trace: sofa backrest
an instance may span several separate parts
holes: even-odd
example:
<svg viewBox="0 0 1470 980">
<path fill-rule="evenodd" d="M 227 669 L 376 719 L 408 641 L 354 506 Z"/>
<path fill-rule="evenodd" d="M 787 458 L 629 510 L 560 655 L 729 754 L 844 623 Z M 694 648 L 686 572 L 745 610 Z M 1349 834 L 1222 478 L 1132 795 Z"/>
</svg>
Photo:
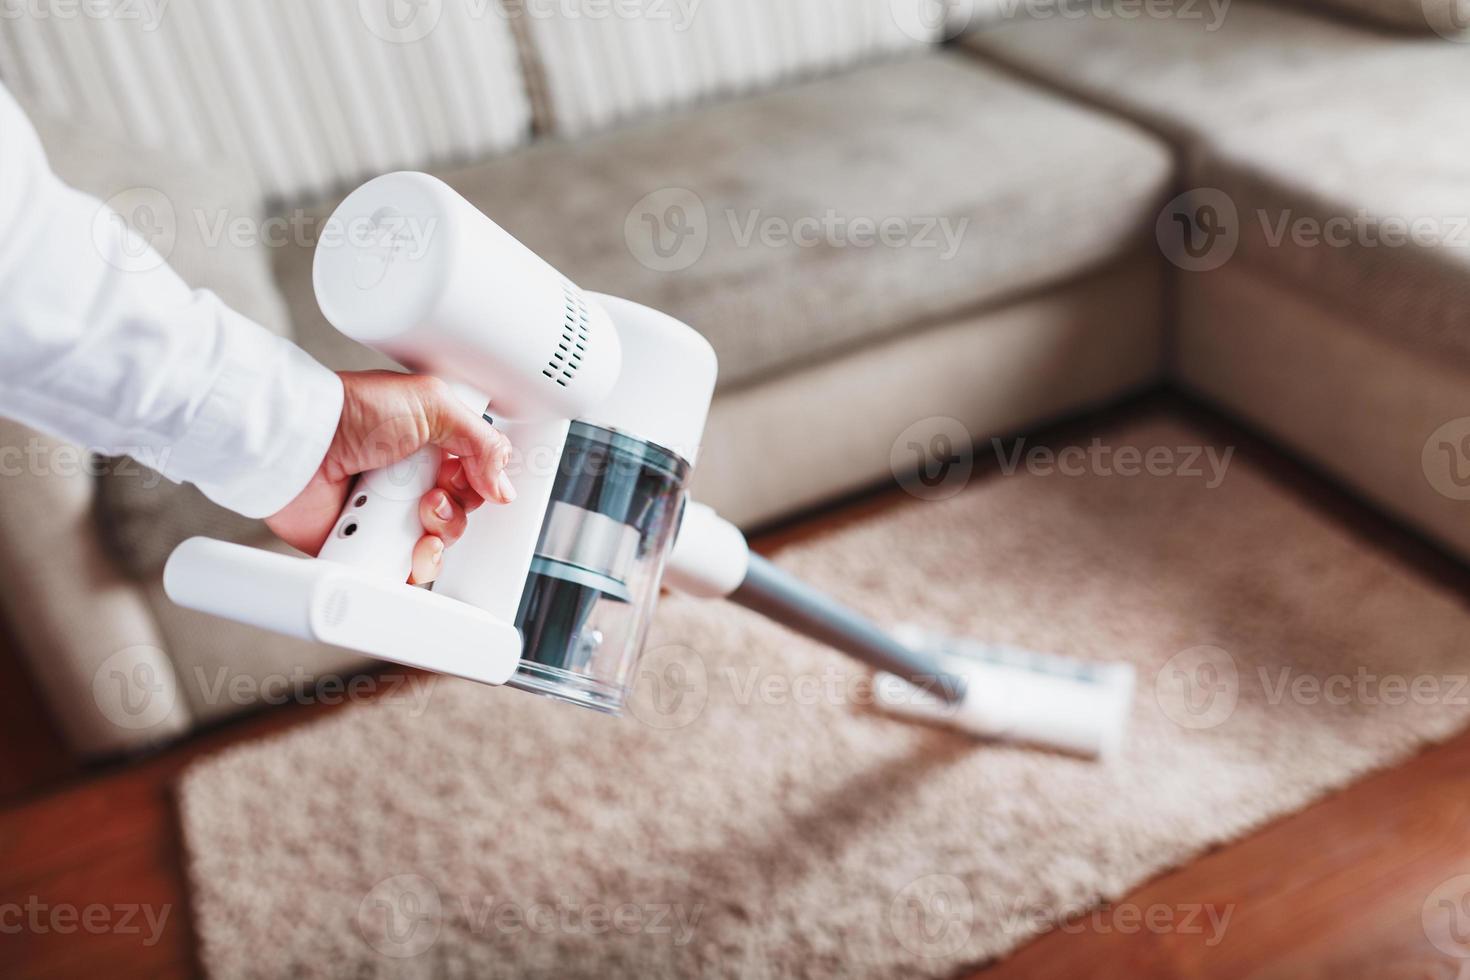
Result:
<svg viewBox="0 0 1470 980">
<path fill-rule="evenodd" d="M 0 80 L 56 116 L 81 120 L 137 142 L 199 159 L 224 158 L 246 162 L 267 198 L 292 200 L 342 188 L 370 175 L 408 167 L 421 168 L 482 157 L 530 140 L 531 115 L 514 37 L 495 0 L 89 0 L 80 4 L 29 5 L 0 20 Z"/>
<path fill-rule="evenodd" d="M 714 98 L 751 92 L 796 78 L 833 71 L 868 59 L 924 47 L 941 39 L 944 29 L 942 0 L 506 0 L 507 12 L 526 45 L 545 92 L 539 104 L 541 129 L 562 136 L 577 136 L 625 120 Z"/>
<path fill-rule="evenodd" d="M 665 109 L 747 92 L 932 43 L 943 35 L 943 0 L 87 0 L 76 4 L 28 5 L 0 18 L 0 80 L 50 114 L 195 160 L 226 159 L 245 163 L 266 199 L 290 203 L 342 190 L 367 177 L 398 168 L 432 169 L 512 150 L 539 132 L 569 137 Z"/>
</svg>

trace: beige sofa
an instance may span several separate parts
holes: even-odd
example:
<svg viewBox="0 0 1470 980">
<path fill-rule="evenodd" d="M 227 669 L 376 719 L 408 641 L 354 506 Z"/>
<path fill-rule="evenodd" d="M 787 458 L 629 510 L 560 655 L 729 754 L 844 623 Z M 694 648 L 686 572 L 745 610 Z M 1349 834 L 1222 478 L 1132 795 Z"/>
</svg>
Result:
<svg viewBox="0 0 1470 980">
<path fill-rule="evenodd" d="M 1470 554 L 1455 469 L 1440 472 L 1436 431 L 1464 414 L 1466 253 L 1431 235 L 1394 251 L 1276 244 L 1256 210 L 1323 221 L 1336 215 L 1436 219 L 1441 230 L 1470 206 L 1469 146 L 1456 109 L 1470 80 L 1470 50 L 1454 42 L 1450 7 L 1410 31 L 1400 4 L 1396 33 L 1291 7 L 1235 2 L 1219 25 L 1161 9 L 1143 18 L 1045 7 L 1001 22 L 944 25 L 888 0 L 835 4 L 712 0 L 683 27 L 537 15 L 517 2 L 477 20 L 452 0 L 428 32 L 322 12 L 285 16 L 274 29 L 327 32 L 336 45 L 203 65 L 176 57 L 180 41 L 246 16 L 220 0 L 199 0 L 122 54 L 114 37 L 108 64 L 153 57 L 150 94 L 171 69 L 194 100 L 173 98 L 162 124 L 154 100 L 116 97 L 110 113 L 87 115 L 84 89 L 118 85 L 106 72 L 43 80 L 46 45 L 72 45 L 40 31 L 0 44 L 0 74 L 31 105 L 61 173 L 104 199 L 136 186 L 161 189 L 178 214 L 290 218 L 293 231 L 277 246 L 210 239 L 211 222 L 179 220 L 171 257 L 186 273 L 342 369 L 379 363 L 326 328 L 310 294 L 311 231 L 354 180 L 394 166 L 432 169 L 582 285 L 652 304 L 696 325 L 719 351 L 723 374 L 695 493 L 750 528 L 894 477 L 901 435 L 959 425 L 976 438 L 1018 432 L 1164 382 L 1182 383 L 1266 431 L 1465 556 Z M 100 756 L 166 740 L 261 701 L 260 681 L 328 676 L 362 666 L 355 658 L 206 619 L 170 606 L 157 585 L 163 556 L 190 532 L 265 542 L 264 532 L 144 473 L 56 466 L 58 446 L 9 425 L 0 441 L 44 462 L 19 468 L 0 495 L 0 555 L 26 572 L 0 599 L 55 714 L 79 752 Z M 1236 232 L 1198 254 L 1172 241 L 1222 195 L 1235 210 Z M 351 75 L 370 63 L 379 102 L 354 96 Z M 288 142 L 279 155 L 247 137 L 274 123 Z M 277 99 L 274 113 L 231 100 L 253 86 Z M 472 99 L 444 94 L 473 68 Z M 863 231 L 889 223 L 890 243 L 864 244 Z"/>
</svg>

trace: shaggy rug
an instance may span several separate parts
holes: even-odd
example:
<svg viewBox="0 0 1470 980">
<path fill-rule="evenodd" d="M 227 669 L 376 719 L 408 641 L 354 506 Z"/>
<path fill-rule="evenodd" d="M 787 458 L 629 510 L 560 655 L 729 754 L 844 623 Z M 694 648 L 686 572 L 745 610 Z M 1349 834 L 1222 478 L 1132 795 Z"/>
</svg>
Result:
<svg viewBox="0 0 1470 980">
<path fill-rule="evenodd" d="M 347 708 L 317 723 L 200 761 L 178 789 L 202 962 L 214 977 L 348 976 L 367 977 L 947 976 L 1004 954 L 1054 922 L 1126 893 L 1145 880 L 1459 730 L 1467 723 L 1470 615 L 1460 599 L 1346 529 L 1190 426 L 1153 418 L 1109 430 L 1060 459 L 1025 449 L 949 500 L 916 500 L 781 552 L 776 560 L 887 623 L 912 622 L 1081 658 L 1131 660 L 1139 670 L 1132 726 L 1123 756 L 1109 765 L 970 739 L 876 714 L 862 668 L 732 606 L 670 599 L 660 608 L 630 715 L 619 721 L 516 692 L 439 679 L 425 702 L 403 697 Z M 1201 921 L 1202 941 L 1226 923 Z"/>
</svg>

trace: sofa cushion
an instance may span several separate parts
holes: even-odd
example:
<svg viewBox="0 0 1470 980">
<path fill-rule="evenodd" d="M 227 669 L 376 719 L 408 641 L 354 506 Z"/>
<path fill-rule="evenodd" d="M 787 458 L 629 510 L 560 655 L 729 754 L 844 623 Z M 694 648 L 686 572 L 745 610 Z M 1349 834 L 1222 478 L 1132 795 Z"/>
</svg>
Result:
<svg viewBox="0 0 1470 980">
<path fill-rule="evenodd" d="M 1153 222 L 1172 179 L 1168 148 L 1137 130 L 953 53 L 893 62 L 576 142 L 549 143 L 448 176 L 449 182 L 521 240 L 585 287 L 634 299 L 681 318 L 709 337 L 720 357 L 724 390 L 829 358 L 841 351 L 1073 278 L 1151 240 Z M 306 304 L 307 287 L 282 284 L 297 317 L 317 315 Z M 304 259 L 290 276 L 310 278 Z"/>
<path fill-rule="evenodd" d="M 319 3 L 296 0 L 192 0 L 186 3 L 139 3 L 134 0 L 90 0 L 69 15 L 44 4 L 6 18 L 0 37 L 0 76 L 12 90 L 29 94 L 54 113 L 193 159 L 214 157 L 243 161 L 266 195 L 286 199 L 312 195 L 389 170 L 477 158 L 522 144 L 530 137 L 530 113 L 514 39 L 496 0 L 444 0 L 411 4 L 388 0 Z"/>
<path fill-rule="evenodd" d="M 530 53 L 535 88 L 545 87 L 539 128 L 564 136 L 581 135 L 619 121 L 712 98 L 754 92 L 788 80 L 833 70 L 896 51 L 917 50 L 939 39 L 943 23 L 938 16 L 923 17 L 920 7 L 931 0 L 642 0 L 610 7 L 598 17 L 588 5 L 547 3 L 543 0 L 507 0 L 507 9 Z"/>
<path fill-rule="evenodd" d="M 1467 487 L 1461 475 L 1470 373 L 1462 363 L 1424 357 L 1315 302 L 1303 293 L 1242 263 L 1233 263 L 1208 276 L 1190 276 L 1180 287 L 1181 324 L 1173 341 L 1176 377 L 1191 389 L 1270 435 L 1277 442 L 1452 550 L 1463 561 L 1470 561 L 1470 522 L 1466 522 Z"/>
<path fill-rule="evenodd" d="M 72 749 L 85 756 L 102 756 L 167 740 L 187 729 L 191 722 L 186 702 L 179 698 L 172 666 L 141 587 L 123 576 L 104 550 L 93 527 L 96 481 L 87 473 L 85 450 L 39 434 L 11 420 L 0 419 L 0 470 L 5 480 L 0 498 L 0 561 L 9 572 L 0 600 L 0 614 L 15 642 L 14 654 L 26 658 L 32 676 Z"/>
<path fill-rule="evenodd" d="M 1200 269 L 1232 260 L 1250 263 L 1369 328 L 1430 354 L 1470 361 L 1470 129 L 1464 125 L 1464 93 L 1470 89 L 1470 51 L 1439 39 L 1392 36 L 1277 7 L 1239 1 L 1216 31 L 1178 18 L 1124 20 L 1103 16 L 1053 22 L 1016 22 L 977 32 L 964 42 L 978 52 L 1167 132 L 1187 151 L 1186 187 L 1204 189 L 1218 212 L 1224 248 Z"/>
<path fill-rule="evenodd" d="M 1470 50 L 1435 51 L 1362 65 L 1304 96 L 1315 109 L 1292 117 L 1277 116 L 1219 134 L 1194 166 L 1196 184 L 1221 188 L 1236 204 L 1241 229 L 1237 258 L 1309 292 L 1320 303 L 1432 358 L 1448 358 L 1470 366 L 1470 128 L 1465 121 L 1465 93 L 1470 91 Z"/>
<path fill-rule="evenodd" d="M 1142 122 L 1182 143 L 1202 139 L 1221 129 L 1280 114 L 1298 118 L 1301 105 L 1293 92 L 1328 82 L 1358 64 L 1404 50 L 1429 50 L 1425 44 L 1396 38 L 1277 3 L 1237 0 L 1219 6 L 1191 0 L 1180 4 L 1169 17 L 1124 16 L 1125 5 L 1102 4 L 1095 15 L 1035 18 L 1019 17 L 990 23 L 965 35 L 960 44 L 985 57 L 1084 100 Z"/>
<path fill-rule="evenodd" d="M 961 482 L 972 460 L 962 452 L 968 435 L 980 440 L 1024 432 L 1051 421 L 1091 410 L 1160 381 L 1165 351 L 1165 263 L 1156 251 L 1143 250 L 1123 261 L 1022 300 L 866 346 L 795 375 L 779 376 L 716 399 L 692 487 L 693 496 L 746 529 L 758 528 L 892 480 L 920 496 L 938 497 L 953 484 L 931 492 L 910 477 L 919 462 L 914 446 L 928 452 L 940 438 L 960 448 L 955 479 Z"/>
</svg>

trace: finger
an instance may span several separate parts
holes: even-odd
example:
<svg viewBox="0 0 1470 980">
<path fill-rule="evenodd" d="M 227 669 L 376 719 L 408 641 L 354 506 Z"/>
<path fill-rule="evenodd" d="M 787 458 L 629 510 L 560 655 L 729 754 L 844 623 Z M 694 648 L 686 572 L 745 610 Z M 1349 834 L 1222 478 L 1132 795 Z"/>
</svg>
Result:
<svg viewBox="0 0 1470 980">
<path fill-rule="evenodd" d="M 451 456 L 442 464 L 435 484 L 455 499 L 467 514 L 472 513 L 484 504 L 485 500 L 469 483 L 462 461 Z"/>
<path fill-rule="evenodd" d="M 466 512 L 444 489 L 434 488 L 420 500 L 419 515 L 425 531 L 440 538 L 445 546 L 451 545 L 463 535 L 466 527 Z"/>
<path fill-rule="evenodd" d="M 426 585 L 436 580 L 441 570 L 444 551 L 444 542 L 435 535 L 429 534 L 421 538 L 414 548 L 410 584 L 419 585 Z"/>
<path fill-rule="evenodd" d="M 445 383 L 428 378 L 422 393 L 424 414 L 429 423 L 429 442 L 459 457 L 470 486 L 485 499 L 509 504 L 515 497 L 515 491 L 505 473 L 511 459 L 511 447 L 507 438 L 457 398 Z"/>
</svg>

